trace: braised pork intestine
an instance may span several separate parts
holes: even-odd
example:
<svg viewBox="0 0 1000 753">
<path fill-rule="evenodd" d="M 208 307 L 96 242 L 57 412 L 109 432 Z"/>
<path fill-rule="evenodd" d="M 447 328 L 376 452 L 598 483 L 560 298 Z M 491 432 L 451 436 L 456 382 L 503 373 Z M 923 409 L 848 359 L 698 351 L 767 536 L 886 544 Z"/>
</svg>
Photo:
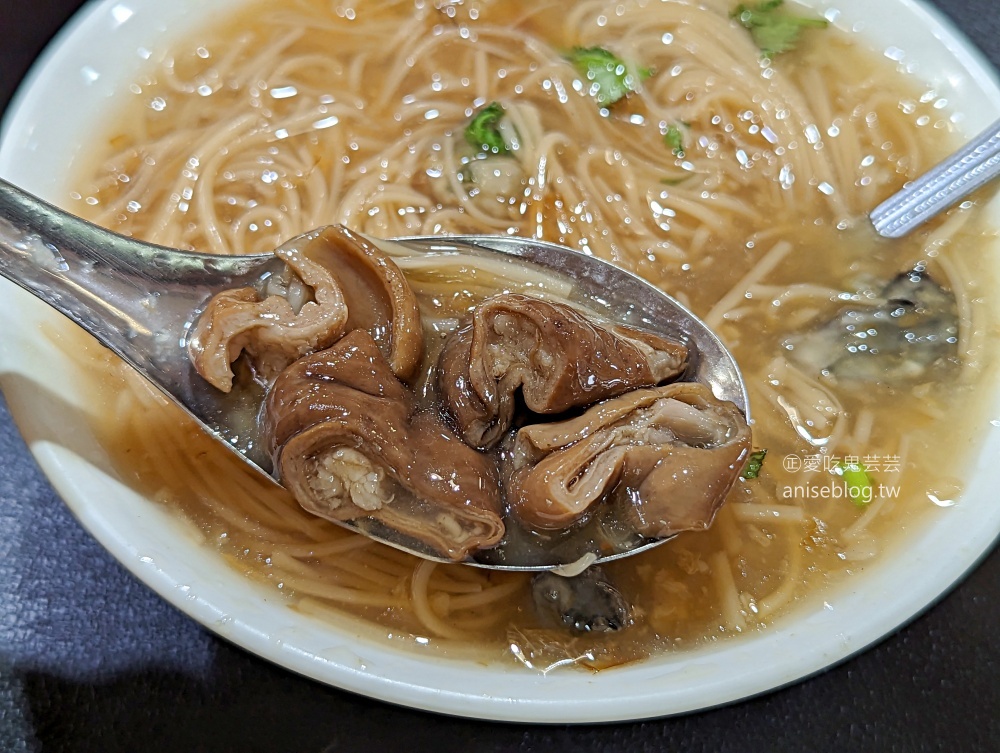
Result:
<svg viewBox="0 0 1000 753">
<path fill-rule="evenodd" d="M 568 306 L 514 293 L 492 297 L 475 309 L 470 320 L 449 338 L 439 359 L 438 378 L 444 406 L 468 444 L 483 449 L 495 446 L 513 424 L 518 393 L 529 411 L 541 414 L 557 414 L 679 376 L 686 366 L 687 352 L 685 346 L 642 330 L 620 326 L 603 326 Z"/>
<path fill-rule="evenodd" d="M 505 508 L 529 529 L 571 528 L 606 498 L 637 501 L 625 516 L 641 535 L 658 536 L 708 523 L 739 470 L 750 433 L 737 410 L 684 383 L 649 389 L 681 375 L 688 365 L 687 347 L 651 332 L 598 319 L 562 302 L 506 292 L 482 300 L 445 340 L 438 358 L 419 380 L 414 377 L 425 356 L 418 302 L 404 275 L 383 250 L 343 228 L 330 227 L 278 249 L 290 270 L 287 280 L 263 298 L 253 289 L 226 291 L 211 302 L 197 325 L 191 350 L 195 366 L 221 390 L 232 385 L 231 362 L 245 350 L 257 375 L 270 385 L 262 417 L 276 472 L 304 509 L 323 518 L 360 525 L 370 520 L 433 555 L 460 561 L 503 540 Z M 683 410 L 714 417 L 725 438 L 693 439 L 669 422 L 698 423 Z M 663 469 L 676 467 L 687 462 L 685 478 L 668 479 Z M 499 466 L 509 463 L 511 445 L 515 464 L 504 486 Z M 692 509 L 679 513 L 662 499 L 675 498 Z M 580 409 L 583 416 L 557 421 Z M 294 297 L 305 300 L 294 314 Z"/>
<path fill-rule="evenodd" d="M 273 284 L 262 293 L 251 286 L 222 292 L 211 300 L 193 328 L 187 345 L 193 366 L 204 379 L 225 393 L 231 390 L 234 376 L 231 365 L 245 351 L 258 378 L 268 384 L 296 359 L 332 345 L 349 330 L 366 329 L 384 352 L 394 374 L 404 380 L 412 378 L 419 368 L 423 352 L 422 329 L 417 301 L 396 264 L 374 244 L 340 225 L 320 229 L 306 239 L 298 239 L 275 250 L 275 254 L 290 267 L 289 281 L 277 288 Z"/>
<path fill-rule="evenodd" d="M 372 337 L 364 330 L 354 330 L 329 349 L 299 359 L 278 377 L 266 401 L 266 428 L 281 480 L 306 510 L 335 522 L 371 518 L 408 538 L 425 544 L 436 554 L 461 561 L 472 551 L 496 544 L 505 532 L 500 513 L 500 493 L 496 467 L 492 459 L 463 444 L 433 413 L 419 411 L 414 395 L 395 375 Z"/>
<path fill-rule="evenodd" d="M 695 383 L 676 383 L 653 389 L 640 389 L 593 406 L 582 415 L 566 421 L 528 426 L 517 431 L 510 466 L 508 500 L 516 517 L 536 528 L 561 529 L 578 522 L 601 502 L 620 505 L 636 531 L 651 538 L 662 538 L 687 530 L 707 528 L 738 477 L 750 448 L 750 430 L 735 405 L 715 398 L 706 386 Z"/>
</svg>

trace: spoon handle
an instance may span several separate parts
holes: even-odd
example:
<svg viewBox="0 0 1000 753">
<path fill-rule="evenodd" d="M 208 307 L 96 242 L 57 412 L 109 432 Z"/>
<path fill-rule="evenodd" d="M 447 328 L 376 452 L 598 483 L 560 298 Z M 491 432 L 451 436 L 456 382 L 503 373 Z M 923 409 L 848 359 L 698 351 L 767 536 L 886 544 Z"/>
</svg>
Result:
<svg viewBox="0 0 1000 753">
<path fill-rule="evenodd" d="M 878 234 L 890 238 L 901 237 L 962 199 L 1000 174 L 1000 119 L 977 136 L 961 150 L 940 163 L 875 208 L 869 216 Z"/>
<path fill-rule="evenodd" d="M 149 244 L 113 233 L 69 214 L 0 179 L 0 274 L 41 299 L 88 331 L 201 421 L 206 423 L 248 457 L 253 439 L 244 427 L 228 426 L 228 396 L 206 389 L 187 358 L 185 341 L 189 327 L 207 300 L 221 290 L 252 284 L 277 263 L 273 255 L 230 257 L 195 254 Z M 267 471 L 270 466 L 269 457 L 255 455 L 250 459 Z"/>
<path fill-rule="evenodd" d="M 182 336 L 181 328 L 199 304 L 216 292 L 256 278 L 274 256 L 226 257 L 191 253 L 150 244 L 111 232 L 66 212 L 0 179 L 0 274 L 29 291 L 89 331 L 93 336 L 134 363 L 142 363 L 151 350 L 142 335 L 166 334 Z"/>
</svg>

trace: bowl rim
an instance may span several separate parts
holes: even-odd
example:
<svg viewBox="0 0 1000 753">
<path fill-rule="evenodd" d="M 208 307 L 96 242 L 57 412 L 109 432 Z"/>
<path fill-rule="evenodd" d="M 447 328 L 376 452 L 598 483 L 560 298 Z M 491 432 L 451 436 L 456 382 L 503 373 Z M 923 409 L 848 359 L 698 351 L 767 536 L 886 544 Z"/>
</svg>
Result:
<svg viewBox="0 0 1000 753">
<path fill-rule="evenodd" d="M 360 622 L 346 618 L 330 627 L 296 614 L 265 588 L 228 569 L 214 551 L 197 543 L 173 516 L 133 492 L 65 446 L 45 439 L 33 416 L 12 406 L 16 421 L 43 471 L 84 527 L 129 570 L 169 602 L 221 636 L 266 659 L 324 683 L 397 704 L 454 715 L 497 720 L 557 723 L 633 720 L 705 709 L 765 693 L 811 676 L 858 653 L 918 616 L 954 587 L 991 549 L 1000 531 L 1000 510 L 985 522 L 978 518 L 965 545 L 936 558 L 928 553 L 939 538 L 936 521 L 910 542 L 927 550 L 905 561 L 926 575 L 918 592 L 897 593 L 898 582 L 870 573 L 861 581 L 843 584 L 851 605 L 872 610 L 876 617 L 853 625 L 831 608 L 790 617 L 761 634 L 745 636 L 722 647 L 710 646 L 591 675 L 572 673 L 544 675 L 506 666 L 486 666 L 458 657 L 425 657 L 358 633 Z M 13 98 L 0 129 L 0 172 L 59 204 L 59 177 L 49 181 L 27 175 L 24 158 L 39 154 L 50 137 L 37 119 L 43 91 L 94 75 L 113 77 L 117 69 L 79 67 L 92 53 L 79 48 L 97 33 L 178 33 L 201 0 L 183 0 L 155 9 L 156 0 L 92 0 L 54 37 Z M 983 100 L 968 121 L 1000 115 L 1000 86 L 990 63 L 940 12 L 916 0 L 886 0 L 877 10 L 899 21 L 904 12 L 952 58 L 954 67 Z M 10 294 L 0 297 L 0 321 L 50 322 L 54 314 L 29 296 L 7 284 Z M 39 379 L 40 359 L 22 334 L 0 356 L 0 370 Z M 1000 452 L 1000 432 L 993 431 L 980 452 L 975 474 L 1000 474 L 988 461 Z M 153 536 L 157 527 L 166 532 L 169 545 L 148 546 L 134 534 Z M 971 515 L 960 505 L 950 511 L 949 531 Z M 216 571 L 208 583 L 191 579 L 198 567 Z M 212 7 L 220 15 L 245 0 L 223 0 Z M 122 516 L 135 504 L 141 511 L 123 528 Z M 836 8 L 862 6 L 864 0 L 843 0 Z M 794 649 L 805 644 L 811 647 L 804 660 Z M 467 691 L 470 674 L 481 690 Z M 73 160 L 76 156 L 70 145 L 59 146 Z M 113 59 L 116 43 L 108 41 L 105 48 Z M 831 9 L 832 2 L 806 4 Z M 774 658 L 762 667 L 759 655 Z"/>
</svg>

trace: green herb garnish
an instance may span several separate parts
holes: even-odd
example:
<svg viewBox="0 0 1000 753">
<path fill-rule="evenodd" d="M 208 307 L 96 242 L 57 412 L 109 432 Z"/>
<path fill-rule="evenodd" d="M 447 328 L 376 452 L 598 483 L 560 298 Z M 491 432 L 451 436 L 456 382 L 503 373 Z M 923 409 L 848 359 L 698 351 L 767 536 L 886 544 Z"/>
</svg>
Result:
<svg viewBox="0 0 1000 753">
<path fill-rule="evenodd" d="M 467 142 L 475 148 L 480 149 L 489 154 L 498 154 L 509 153 L 510 149 L 504 139 L 499 127 L 500 122 L 506 113 L 503 107 L 499 102 L 493 102 L 476 112 L 464 132 Z"/>
<path fill-rule="evenodd" d="M 859 507 L 864 507 L 872 501 L 873 495 L 873 482 L 864 465 L 858 462 L 846 462 L 842 461 L 837 463 L 836 471 L 844 480 L 851 500 Z"/>
<path fill-rule="evenodd" d="M 754 41 L 765 57 L 772 58 L 778 54 L 795 48 L 802 30 L 810 28 L 825 28 L 829 25 L 825 19 L 807 18 L 779 11 L 785 0 L 765 0 L 753 5 L 740 4 L 731 12 L 730 17 L 739 21 L 745 28 L 749 30 Z"/>
<path fill-rule="evenodd" d="M 746 480 L 758 478 L 765 458 L 767 454 L 767 449 L 763 449 L 751 453 L 741 474 L 741 478 Z"/>
<path fill-rule="evenodd" d="M 684 146 L 685 140 L 685 135 L 683 130 L 677 124 L 670 124 L 663 136 L 664 142 L 672 151 L 678 157 L 682 158 L 686 155 Z"/>
<path fill-rule="evenodd" d="M 612 105 L 636 90 L 635 76 L 629 72 L 624 61 L 608 50 L 598 47 L 585 48 L 575 47 L 566 57 L 591 84 L 590 91 L 595 97 L 600 106 L 605 107 Z M 650 69 L 641 69 L 639 78 L 648 78 L 654 72 Z"/>
</svg>

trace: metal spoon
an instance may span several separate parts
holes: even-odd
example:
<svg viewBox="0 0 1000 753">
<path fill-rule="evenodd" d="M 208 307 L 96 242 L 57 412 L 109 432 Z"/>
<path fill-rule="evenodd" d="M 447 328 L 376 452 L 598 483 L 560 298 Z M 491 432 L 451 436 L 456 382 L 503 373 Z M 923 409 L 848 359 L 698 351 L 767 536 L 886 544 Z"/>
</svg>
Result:
<svg viewBox="0 0 1000 753">
<path fill-rule="evenodd" d="M 270 476 L 273 466 L 254 417 L 264 395 L 259 389 L 236 390 L 226 395 L 210 386 L 192 368 L 185 345 L 189 330 L 208 300 L 218 292 L 242 286 L 259 286 L 267 277 L 280 271 L 284 263 L 271 254 L 248 256 L 223 256 L 188 253 L 121 236 L 68 214 L 0 179 L 0 273 L 69 317 L 129 363 L 236 453 Z M 400 238 L 408 247 L 425 252 L 483 255 L 519 259 L 519 263 L 562 278 L 573 288 L 569 298 L 599 304 L 618 320 L 686 341 L 693 355 L 686 379 L 706 383 L 720 399 L 729 400 L 747 414 L 747 392 L 735 361 L 710 329 L 681 304 L 641 279 L 610 264 L 557 245 L 521 238 L 482 236 Z M 519 553 L 516 557 L 492 550 L 481 566 L 512 570 L 546 570 L 556 566 Z M 635 538 L 621 551 L 596 561 L 616 559 L 642 551 L 664 541 Z M 395 541 L 375 535 L 382 542 L 412 551 Z M 421 556 L 438 559 L 426 551 L 414 551 Z"/>
<path fill-rule="evenodd" d="M 876 207 L 869 216 L 878 234 L 888 238 L 900 238 L 1000 175 L 1000 119 L 992 124 L 960 150 L 947 158 Z"/>
<path fill-rule="evenodd" d="M 241 457 L 270 476 L 272 465 L 248 406 L 260 405 L 261 392 L 237 391 L 226 395 L 209 387 L 192 369 L 185 346 L 188 331 L 207 301 L 218 291 L 260 283 L 284 265 L 272 255 L 224 256 L 193 254 L 124 238 L 66 213 L 0 180 L 0 273 L 70 317 L 133 366 Z M 734 360 L 711 331 L 681 304 L 632 274 L 594 258 L 552 244 L 520 238 L 483 236 L 400 238 L 415 250 L 512 257 L 573 282 L 573 296 L 591 304 L 596 300 L 623 321 L 687 340 L 694 354 L 689 377 L 710 386 L 718 397 L 732 401 L 747 413 L 746 389 Z M 1000 174 L 1000 124 L 998 120 L 963 148 L 872 210 L 870 219 L 880 236 L 901 237 Z M 533 570 L 552 567 L 512 564 L 496 551 L 488 568 Z M 663 541 L 638 541 L 635 547 L 596 560 L 602 562 L 640 552 Z M 399 547 L 399 543 L 374 535 L 386 544 Z"/>
</svg>

